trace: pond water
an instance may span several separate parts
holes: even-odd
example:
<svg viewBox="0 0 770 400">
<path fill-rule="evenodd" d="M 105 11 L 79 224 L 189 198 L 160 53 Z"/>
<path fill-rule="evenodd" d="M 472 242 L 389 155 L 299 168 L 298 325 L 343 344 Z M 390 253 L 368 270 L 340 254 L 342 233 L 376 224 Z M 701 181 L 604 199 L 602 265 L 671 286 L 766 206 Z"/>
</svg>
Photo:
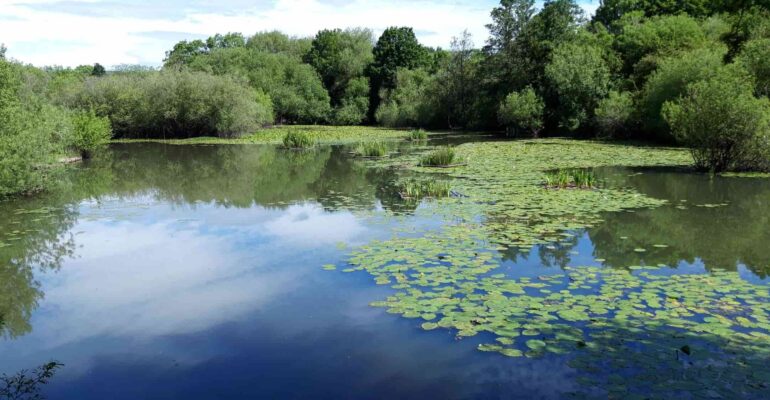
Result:
<svg viewBox="0 0 770 400">
<path fill-rule="evenodd" d="M 368 304 L 394 294 L 392 287 L 377 285 L 365 272 L 343 274 L 321 268 L 325 265 L 345 266 L 350 249 L 393 236 L 393 230 L 421 232 L 441 228 L 442 218 L 430 216 L 431 203 L 403 202 L 397 192 L 398 169 L 369 168 L 342 146 L 326 146 L 310 152 L 288 152 L 272 146 L 174 146 L 158 144 L 115 144 L 105 158 L 68 170 L 55 191 L 31 199 L 0 201 L 0 373 L 10 374 L 54 360 L 65 364 L 43 391 L 50 399 L 360 398 L 560 398 L 580 389 L 580 374 L 558 355 L 535 358 L 512 358 L 476 350 L 484 338 L 457 339 L 451 329 L 422 330 L 421 321 L 392 314 Z M 499 250 L 497 273 L 516 278 L 556 274 L 569 267 L 590 266 L 622 269 L 634 265 L 660 266 L 656 274 L 703 274 L 714 269 L 736 270 L 744 281 L 766 286 L 770 269 L 770 179 L 714 177 L 668 169 L 600 168 L 596 172 L 607 187 L 628 187 L 669 203 L 658 208 L 604 214 L 602 222 L 574 232 L 556 245 L 537 245 L 529 253 L 513 249 Z"/>
</svg>

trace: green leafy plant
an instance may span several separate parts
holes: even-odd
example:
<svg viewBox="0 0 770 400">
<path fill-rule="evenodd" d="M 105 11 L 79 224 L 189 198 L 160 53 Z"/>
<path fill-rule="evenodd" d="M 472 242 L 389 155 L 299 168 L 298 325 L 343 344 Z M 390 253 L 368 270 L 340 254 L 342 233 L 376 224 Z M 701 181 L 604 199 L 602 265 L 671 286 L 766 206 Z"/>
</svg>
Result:
<svg viewBox="0 0 770 400">
<path fill-rule="evenodd" d="M 448 146 L 446 147 L 442 147 L 424 156 L 420 160 L 420 166 L 450 166 L 455 160 L 456 155 L 454 149 Z"/>
<path fill-rule="evenodd" d="M 85 159 L 91 158 L 95 152 L 101 149 L 107 145 L 112 136 L 112 131 L 109 119 L 105 117 L 100 117 L 95 114 L 93 110 L 76 112 L 72 115 L 72 135 L 71 146 Z"/>
<path fill-rule="evenodd" d="M 284 147 L 292 149 L 303 149 L 310 148 L 315 146 L 315 140 L 308 134 L 304 132 L 296 130 L 291 130 L 285 135 L 283 139 L 283 143 Z"/>
</svg>

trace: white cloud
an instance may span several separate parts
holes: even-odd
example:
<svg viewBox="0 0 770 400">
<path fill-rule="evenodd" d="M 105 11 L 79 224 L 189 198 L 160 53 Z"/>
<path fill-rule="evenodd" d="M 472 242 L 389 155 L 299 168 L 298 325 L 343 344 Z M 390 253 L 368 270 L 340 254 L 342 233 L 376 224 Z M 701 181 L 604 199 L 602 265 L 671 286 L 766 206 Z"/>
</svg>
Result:
<svg viewBox="0 0 770 400">
<path fill-rule="evenodd" d="M 395 25 L 413 27 L 422 43 L 431 46 L 448 47 L 451 37 L 466 29 L 471 32 L 477 45 L 482 45 L 487 35 L 485 24 L 489 22 L 489 12 L 496 2 L 467 0 L 461 1 L 427 0 L 416 1 L 370 0 L 283 0 L 252 2 L 229 0 L 218 2 L 213 6 L 209 3 L 171 1 L 161 4 L 148 1 L 123 2 L 119 0 L 0 0 L 0 40 L 8 46 L 8 56 L 35 65 L 61 65 L 72 66 L 97 62 L 108 65 L 141 63 L 159 65 L 168 49 L 178 40 L 210 35 L 220 32 L 242 32 L 247 34 L 267 30 L 279 30 L 295 36 L 311 36 L 323 28 L 369 27 L 378 34 L 387 27 Z M 595 8 L 595 0 L 585 6 L 589 10 Z"/>
</svg>

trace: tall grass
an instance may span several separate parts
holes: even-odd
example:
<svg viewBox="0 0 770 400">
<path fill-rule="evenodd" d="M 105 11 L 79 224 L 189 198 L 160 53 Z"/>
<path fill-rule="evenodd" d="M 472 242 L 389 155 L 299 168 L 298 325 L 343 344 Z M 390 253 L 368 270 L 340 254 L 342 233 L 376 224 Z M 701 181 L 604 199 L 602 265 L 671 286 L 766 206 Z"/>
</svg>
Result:
<svg viewBox="0 0 770 400">
<path fill-rule="evenodd" d="M 426 140 L 428 137 L 427 132 L 421 129 L 417 129 L 409 132 L 407 136 L 407 140 L 414 141 Z"/>
<path fill-rule="evenodd" d="M 283 143 L 284 147 L 291 149 L 303 149 L 310 148 L 315 146 L 315 140 L 308 134 L 304 132 L 296 130 L 291 130 L 285 135 L 283 139 Z"/>
<path fill-rule="evenodd" d="M 451 147 L 447 146 L 438 149 L 422 157 L 420 161 L 420 166 L 447 166 L 452 165 L 456 158 L 455 151 Z"/>
<path fill-rule="evenodd" d="M 415 199 L 430 198 L 439 198 L 448 196 L 450 192 L 450 187 L 449 182 L 433 180 L 425 181 L 418 181 L 413 179 L 403 183 L 400 188 L 400 193 L 403 198 Z"/>
<path fill-rule="evenodd" d="M 370 141 L 368 142 L 363 142 L 358 145 L 355 151 L 355 153 L 361 156 L 368 157 L 382 157 L 387 155 L 388 151 L 387 147 L 384 143 L 377 141 Z"/>
<path fill-rule="evenodd" d="M 559 170 L 546 172 L 544 179 L 545 186 L 549 188 L 574 188 L 589 189 L 597 186 L 597 178 L 593 172 L 586 170 Z"/>
</svg>

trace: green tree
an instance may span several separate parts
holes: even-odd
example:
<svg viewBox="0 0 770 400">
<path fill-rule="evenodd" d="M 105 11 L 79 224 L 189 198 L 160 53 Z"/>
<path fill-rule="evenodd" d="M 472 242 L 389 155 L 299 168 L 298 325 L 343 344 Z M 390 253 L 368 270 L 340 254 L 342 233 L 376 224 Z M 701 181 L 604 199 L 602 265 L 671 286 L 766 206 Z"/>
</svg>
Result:
<svg viewBox="0 0 770 400">
<path fill-rule="evenodd" d="M 596 46 L 570 42 L 560 44 L 554 49 L 551 61 L 546 67 L 545 73 L 557 96 L 559 121 L 561 127 L 574 131 L 592 120 L 594 111 L 599 101 L 607 95 L 610 87 L 610 70 L 602 56 L 602 50 Z"/>
<path fill-rule="evenodd" d="M 370 111 L 372 118 L 380 103 L 380 90 L 385 89 L 394 89 L 396 85 L 396 77 L 400 68 L 413 69 L 428 66 L 428 50 L 419 43 L 411 27 L 390 27 L 385 30 L 378 40 L 373 50 L 373 61 L 367 69 L 367 74 L 370 79 Z"/>
<path fill-rule="evenodd" d="M 95 63 L 92 69 L 91 74 L 91 75 L 96 76 L 104 76 L 106 73 L 106 69 L 100 64 L 99 63 Z"/>
<path fill-rule="evenodd" d="M 755 94 L 759 96 L 770 96 L 770 38 L 758 39 L 752 40 L 744 44 L 743 48 L 737 58 L 736 61 L 745 67 L 753 76 L 756 82 Z"/>
<path fill-rule="evenodd" d="M 364 29 L 356 29 L 340 30 L 321 30 L 313 40 L 311 50 L 304 56 L 304 61 L 313 66 L 320 76 L 329 94 L 334 111 L 332 120 L 336 123 L 351 124 L 361 123 L 366 116 L 366 111 L 359 113 L 361 101 L 368 102 L 368 80 L 364 81 L 366 67 L 372 62 L 372 35 L 370 30 Z M 367 91 L 361 94 L 360 87 L 365 82 L 367 86 Z"/>
<path fill-rule="evenodd" d="M 447 111 L 447 124 L 451 127 L 458 125 L 466 128 L 472 120 L 472 107 L 473 97 L 477 94 L 475 77 L 477 66 L 473 41 L 469 32 L 465 30 L 458 36 L 451 39 L 451 55 L 445 68 L 446 78 L 443 85 L 445 95 L 443 100 Z"/>
<path fill-rule="evenodd" d="M 302 38 L 292 37 L 278 31 L 270 31 L 268 32 L 259 32 L 248 38 L 246 43 L 246 47 L 254 51 L 276 54 L 283 54 L 300 60 L 310 50 L 312 41 L 310 38 Z"/>
<path fill-rule="evenodd" d="M 435 113 L 438 108 L 433 102 L 436 98 L 430 94 L 435 81 L 435 76 L 430 75 L 426 70 L 422 69 L 411 70 L 403 68 L 398 71 L 395 88 L 384 90 L 382 101 L 375 115 L 376 121 L 385 126 L 394 127 L 423 127 L 435 124 L 437 117 Z"/>
<path fill-rule="evenodd" d="M 715 5 L 721 0 L 689 0 L 685 1 L 667 0 L 604 0 L 594 15 L 594 20 L 598 21 L 607 26 L 611 26 L 616 21 L 628 13 L 639 12 L 648 17 L 667 15 L 687 14 L 694 17 L 700 17 L 708 15 L 716 11 Z"/>
<path fill-rule="evenodd" d="M 692 83 L 709 78 L 718 72 L 723 65 L 723 59 L 727 49 L 723 47 L 714 49 L 710 48 L 698 49 L 661 59 L 657 70 L 651 74 L 640 94 L 639 107 L 646 139 L 652 139 L 668 141 L 672 140 L 669 127 L 661 115 L 662 106 L 667 101 L 672 101 L 684 94 L 687 86 Z"/>
<path fill-rule="evenodd" d="M 642 84 L 646 78 L 657 66 L 657 62 L 662 58 L 674 55 L 679 52 L 692 50 L 703 47 L 710 43 L 707 38 L 698 21 L 686 15 L 654 17 L 650 19 L 634 20 L 623 25 L 622 31 L 616 36 L 616 48 L 623 57 L 624 65 L 624 73 L 629 74 L 635 74 L 635 81 Z"/>
<path fill-rule="evenodd" d="M 600 100 L 597 107 L 594 112 L 595 116 L 595 124 L 599 132 L 599 136 L 607 138 L 622 137 L 631 131 L 633 122 L 634 106 L 633 98 L 631 92 L 624 92 L 610 91 L 608 97 Z"/>
<path fill-rule="evenodd" d="M 543 128 L 544 102 L 530 86 L 519 92 L 513 92 L 509 94 L 501 104 L 499 108 L 498 114 L 500 122 L 506 127 L 507 132 L 514 131 L 524 131 L 530 134 L 534 137 L 538 137 L 539 133 Z"/>
<path fill-rule="evenodd" d="M 697 168 L 715 171 L 757 169 L 765 170 L 770 168 L 770 101 L 766 98 L 757 99 L 753 95 L 754 85 L 739 69 L 725 67 L 716 76 L 688 85 L 685 96 L 678 100 L 664 103 L 663 114 L 678 141 L 690 147 Z"/>
</svg>

